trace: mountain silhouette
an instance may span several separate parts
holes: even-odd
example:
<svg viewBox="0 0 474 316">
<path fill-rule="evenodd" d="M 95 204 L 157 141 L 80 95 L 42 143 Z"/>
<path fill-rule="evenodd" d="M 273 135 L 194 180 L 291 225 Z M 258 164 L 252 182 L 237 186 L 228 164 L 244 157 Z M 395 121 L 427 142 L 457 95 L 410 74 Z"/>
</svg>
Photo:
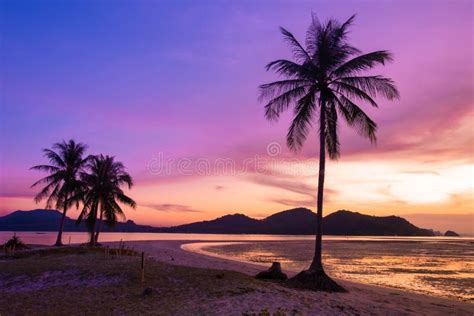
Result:
<svg viewBox="0 0 474 316">
<path fill-rule="evenodd" d="M 0 218 L 0 231 L 57 231 L 62 213 L 56 210 L 35 209 L 35 210 L 26 211 L 18 210 Z M 106 232 L 116 231 L 121 232 L 152 232 L 156 231 L 156 227 L 135 224 L 133 221 L 129 220 L 125 222 L 119 222 L 112 228 L 104 226 L 102 230 Z M 84 221 L 80 225 L 76 225 L 76 220 L 66 217 L 64 225 L 64 231 L 87 231 Z"/>
<path fill-rule="evenodd" d="M 348 231 L 352 235 L 398 236 L 434 236 L 435 234 L 432 230 L 419 228 L 409 222 L 403 218 L 395 216 L 387 216 L 381 217 L 371 216 L 345 210 L 341 210 L 326 216 L 323 220 L 323 233 L 331 235 L 347 235 Z"/>
<path fill-rule="evenodd" d="M 130 220 L 126 222 L 119 222 L 112 228 L 104 227 L 104 231 L 127 232 L 156 232 L 179 233 L 245 234 L 311 235 L 315 233 L 315 228 L 317 219 L 315 213 L 305 208 L 297 208 L 279 212 L 260 220 L 241 214 L 226 215 L 212 220 L 192 223 L 171 227 L 156 227 L 136 224 Z M 419 228 L 402 218 L 395 216 L 387 216 L 381 217 L 371 216 L 345 210 L 341 210 L 330 214 L 323 218 L 323 234 L 328 235 L 381 236 L 435 236 L 432 230 Z M 16 211 L 0 218 L 0 231 L 56 231 L 58 226 L 61 213 L 54 210 L 44 210 L 38 209 L 30 211 Z M 87 231 L 84 224 L 77 226 L 74 219 L 66 218 L 64 231 Z"/>
</svg>

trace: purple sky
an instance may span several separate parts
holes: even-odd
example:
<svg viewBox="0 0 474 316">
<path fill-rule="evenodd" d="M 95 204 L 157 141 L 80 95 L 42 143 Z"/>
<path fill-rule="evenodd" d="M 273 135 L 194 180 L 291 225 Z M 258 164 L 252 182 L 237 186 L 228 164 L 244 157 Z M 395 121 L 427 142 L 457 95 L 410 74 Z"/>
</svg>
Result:
<svg viewBox="0 0 474 316">
<path fill-rule="evenodd" d="M 382 49 L 393 51 L 394 63 L 375 71 L 395 79 L 402 98 L 396 102 L 380 101 L 380 110 L 367 109 L 379 125 L 378 146 L 373 146 L 352 131 L 342 128 L 342 159 L 337 163 L 330 163 L 327 208 L 328 213 L 343 208 L 376 214 L 472 214 L 473 208 L 473 3 L 469 1 L 216 1 L 3 1 L 0 5 L 0 90 L 0 215 L 14 209 L 35 207 L 29 185 L 42 174 L 27 170 L 33 165 L 45 162 L 41 155 L 41 149 L 63 139 L 73 138 L 88 144 L 90 153 L 112 154 L 125 164 L 137 183 L 130 194 L 139 204 L 139 208 L 126 214 L 139 222 L 159 225 L 182 223 L 238 211 L 255 216 L 263 216 L 282 209 L 299 205 L 311 207 L 314 199 L 316 176 L 311 168 L 307 173 L 277 172 L 263 175 L 256 170 L 235 174 L 197 173 L 195 163 L 201 158 L 214 163 L 216 158 L 230 158 L 240 169 L 245 159 L 267 154 L 268 143 L 281 143 L 282 153 L 275 160 L 296 159 L 309 167 L 317 152 L 316 137 L 310 137 L 303 151 L 296 156 L 286 151 L 284 139 L 289 120 L 288 114 L 276 125 L 264 120 L 262 104 L 257 101 L 258 85 L 277 78 L 264 70 L 265 63 L 280 58 L 292 57 L 278 30 L 282 25 L 302 40 L 313 12 L 322 20 L 332 17 L 343 20 L 356 12 L 357 18 L 351 33 L 351 43 L 365 52 Z M 160 156 L 174 160 L 189 159 L 195 168 L 190 176 L 174 169 L 167 175 L 150 173 L 150 162 Z M 358 176 L 352 180 L 361 192 L 358 200 L 351 197 L 344 170 Z M 416 191 L 421 185 L 426 191 Z M 372 175 L 368 168 L 378 171 Z"/>
</svg>

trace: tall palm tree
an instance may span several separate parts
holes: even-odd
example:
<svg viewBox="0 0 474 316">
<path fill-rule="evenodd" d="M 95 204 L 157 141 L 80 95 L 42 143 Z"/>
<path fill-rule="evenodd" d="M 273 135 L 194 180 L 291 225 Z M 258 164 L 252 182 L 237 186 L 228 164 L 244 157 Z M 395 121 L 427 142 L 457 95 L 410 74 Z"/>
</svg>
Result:
<svg viewBox="0 0 474 316">
<path fill-rule="evenodd" d="M 390 100 L 399 98 L 399 94 L 392 80 L 379 75 L 363 75 L 362 73 L 379 64 L 383 65 L 392 59 L 392 55 L 385 50 L 363 54 L 347 41 L 348 30 L 354 20 L 354 15 L 342 24 L 332 18 L 322 25 L 313 14 L 311 23 L 307 31 L 305 47 L 299 43 L 295 36 L 284 28 L 280 28 L 284 38 L 289 44 L 294 57 L 293 61 L 281 59 L 269 63 L 266 67 L 267 71 L 272 70 L 286 78 L 260 86 L 260 99 L 269 101 L 265 106 L 265 115 L 268 120 L 277 120 L 282 112 L 293 106 L 294 117 L 287 134 L 287 146 L 294 151 L 298 151 L 302 146 L 313 124 L 317 124 L 319 135 L 319 170 L 317 200 L 317 220 L 314 258 L 308 270 L 303 271 L 290 281 L 295 286 L 312 289 L 334 291 L 343 290 L 325 274 L 321 260 L 322 220 L 326 154 L 326 149 L 330 159 L 336 160 L 340 155 L 340 145 L 338 137 L 338 120 L 340 115 L 348 125 L 356 129 L 358 133 L 372 142 L 376 141 L 376 124 L 361 108 L 357 103 L 361 102 L 377 108 L 375 97 L 383 97 Z"/>
<path fill-rule="evenodd" d="M 124 213 L 118 202 L 135 208 L 136 204 L 134 200 L 127 196 L 121 188 L 125 184 L 129 189 L 133 186 L 133 181 L 131 177 L 125 170 L 124 165 L 120 162 L 114 161 L 114 157 L 100 155 L 91 157 L 87 167 L 90 172 L 81 172 L 81 179 L 84 184 L 84 190 L 81 194 L 84 207 L 77 221 L 79 222 L 85 218 L 91 236 L 90 245 L 95 245 L 98 241 L 99 235 L 103 220 L 109 226 L 113 226 L 117 221 L 118 216 L 125 219 Z M 99 215 L 99 221 L 98 226 L 96 223 Z"/>
<path fill-rule="evenodd" d="M 78 200 L 74 198 L 81 187 L 81 182 L 79 178 L 79 174 L 87 163 L 87 158 L 84 159 L 83 156 L 88 146 L 82 143 L 77 143 L 72 139 L 67 142 L 55 143 L 51 149 L 43 149 L 44 156 L 49 159 L 50 165 L 40 165 L 34 166 L 30 169 L 48 172 L 50 175 L 43 178 L 34 183 L 31 187 L 35 187 L 41 184 L 45 185 L 35 197 L 35 202 L 38 203 L 46 198 L 46 208 L 51 208 L 54 203 L 54 207 L 62 211 L 62 215 L 58 231 L 57 239 L 55 245 L 62 246 L 62 236 L 66 214 L 68 209 L 74 204 L 78 207 Z"/>
</svg>

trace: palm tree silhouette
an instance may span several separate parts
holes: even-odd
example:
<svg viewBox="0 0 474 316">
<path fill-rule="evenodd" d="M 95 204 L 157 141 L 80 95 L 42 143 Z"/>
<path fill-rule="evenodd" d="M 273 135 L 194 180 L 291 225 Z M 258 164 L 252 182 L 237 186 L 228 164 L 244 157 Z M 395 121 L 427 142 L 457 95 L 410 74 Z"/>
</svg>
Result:
<svg viewBox="0 0 474 316">
<path fill-rule="evenodd" d="M 84 184 L 84 189 L 81 193 L 81 198 L 84 205 L 83 209 L 78 218 L 78 223 L 85 218 L 91 236 L 90 245 L 94 245 L 97 243 L 103 220 L 109 226 L 113 226 L 117 221 L 117 215 L 124 219 L 126 218 L 118 202 L 136 208 L 136 202 L 125 194 L 120 186 L 126 185 L 129 189 L 133 186 L 133 181 L 131 177 L 125 170 L 124 165 L 120 162 L 114 161 L 114 157 L 100 155 L 98 156 L 91 156 L 86 168 L 91 172 L 81 172 L 81 179 Z M 96 225 L 98 214 L 100 222 Z"/>
<path fill-rule="evenodd" d="M 330 159 L 338 159 L 340 152 L 340 144 L 338 138 L 338 119 L 341 115 L 346 123 L 372 142 L 376 141 L 376 123 L 355 103 L 362 102 L 378 108 L 373 98 L 382 97 L 390 100 L 399 98 L 399 94 L 392 80 L 379 75 L 361 75 L 361 72 L 368 70 L 379 64 L 383 65 L 393 59 L 389 51 L 379 51 L 363 54 L 356 48 L 350 45 L 347 40 L 348 30 L 354 20 L 354 15 L 342 24 L 333 19 L 322 24 L 313 14 L 311 23 L 307 31 L 305 49 L 292 34 L 284 28 L 280 28 L 284 38 L 289 44 L 293 53 L 294 61 L 280 59 L 269 63 L 266 67 L 267 71 L 272 70 L 287 78 L 260 86 L 260 100 L 267 100 L 265 107 L 265 115 L 268 120 L 277 120 L 280 114 L 293 105 L 294 117 L 287 134 L 287 146 L 295 152 L 301 148 L 313 124 L 318 124 L 320 146 L 319 155 L 319 171 L 317 201 L 317 219 L 315 249 L 313 260 L 308 270 L 303 271 L 291 280 L 290 284 L 299 287 L 317 290 L 340 291 L 344 290 L 325 274 L 321 258 L 322 221 L 326 150 Z"/>
<path fill-rule="evenodd" d="M 67 142 L 55 143 L 51 149 L 43 149 L 44 156 L 50 160 L 50 165 L 40 165 L 34 166 L 29 169 L 44 171 L 50 173 L 50 175 L 39 180 L 31 186 L 34 187 L 44 183 L 45 185 L 35 197 L 35 202 L 38 203 L 47 197 L 46 208 L 51 208 L 53 204 L 55 208 L 63 211 L 55 245 L 62 246 L 62 236 L 66 214 L 68 209 L 74 204 L 78 207 L 80 202 L 74 198 L 81 189 L 81 182 L 79 178 L 80 173 L 86 164 L 88 158 L 82 158 L 88 146 L 81 143 L 77 143 L 72 139 Z"/>
</svg>

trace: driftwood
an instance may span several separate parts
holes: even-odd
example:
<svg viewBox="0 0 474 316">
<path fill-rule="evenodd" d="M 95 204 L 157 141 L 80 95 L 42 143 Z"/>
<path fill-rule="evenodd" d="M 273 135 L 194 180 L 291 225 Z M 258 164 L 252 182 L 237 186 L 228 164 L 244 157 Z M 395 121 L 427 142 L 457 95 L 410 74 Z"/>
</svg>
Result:
<svg viewBox="0 0 474 316">
<path fill-rule="evenodd" d="M 256 278 L 261 279 L 280 280 L 284 280 L 288 279 L 286 274 L 282 272 L 280 262 L 273 262 L 271 267 L 267 270 L 261 272 L 256 275 Z"/>
</svg>

